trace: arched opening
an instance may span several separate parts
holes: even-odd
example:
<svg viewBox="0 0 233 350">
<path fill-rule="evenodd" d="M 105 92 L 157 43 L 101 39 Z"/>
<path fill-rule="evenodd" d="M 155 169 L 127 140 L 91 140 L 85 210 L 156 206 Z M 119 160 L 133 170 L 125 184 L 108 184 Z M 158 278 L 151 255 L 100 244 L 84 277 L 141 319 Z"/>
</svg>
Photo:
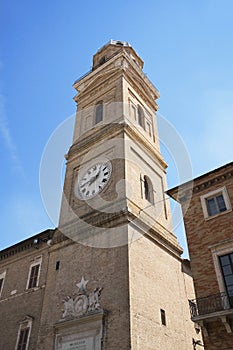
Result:
<svg viewBox="0 0 233 350">
<path fill-rule="evenodd" d="M 146 174 L 144 177 L 144 193 L 145 199 L 151 203 L 152 204 L 154 204 L 154 200 L 153 187 L 152 183 L 150 179 Z"/>
</svg>

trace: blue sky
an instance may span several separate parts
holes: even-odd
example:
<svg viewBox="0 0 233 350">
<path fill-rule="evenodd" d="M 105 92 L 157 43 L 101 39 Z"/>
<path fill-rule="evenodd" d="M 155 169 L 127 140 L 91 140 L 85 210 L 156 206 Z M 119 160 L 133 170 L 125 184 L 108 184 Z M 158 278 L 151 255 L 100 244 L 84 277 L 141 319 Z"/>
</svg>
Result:
<svg viewBox="0 0 233 350">
<path fill-rule="evenodd" d="M 195 177 L 232 160 L 233 139 L 232 135 L 233 123 L 233 4 L 231 0 L 201 0 L 195 1 L 179 0 L 175 1 L 157 0 L 140 2 L 136 0 L 89 2 L 71 0 L 65 1 L 43 1 L 38 2 L 9 0 L 0 4 L 0 97 L 1 197 L 0 209 L 1 213 L 1 234 L 0 249 L 4 248 L 42 230 L 53 226 L 48 217 L 42 203 L 39 184 L 39 168 L 43 150 L 50 136 L 56 127 L 75 112 L 75 104 L 72 99 L 75 93 L 72 87 L 73 81 L 90 69 L 93 55 L 98 49 L 111 39 L 128 41 L 145 62 L 144 71 L 160 92 L 161 96 L 158 102 L 161 114 L 172 123 L 183 140 L 189 153 Z M 173 175 L 174 165 L 165 153 L 165 157 L 171 164 L 168 174 L 169 187 L 177 185 L 178 179 Z M 181 227 L 177 232 L 180 242 L 185 244 Z"/>
</svg>

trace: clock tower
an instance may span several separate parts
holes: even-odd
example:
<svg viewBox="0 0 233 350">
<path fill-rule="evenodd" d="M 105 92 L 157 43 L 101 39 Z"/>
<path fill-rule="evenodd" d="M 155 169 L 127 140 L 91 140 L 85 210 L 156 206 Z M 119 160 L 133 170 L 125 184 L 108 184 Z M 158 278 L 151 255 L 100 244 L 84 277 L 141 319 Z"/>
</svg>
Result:
<svg viewBox="0 0 233 350">
<path fill-rule="evenodd" d="M 181 257 L 182 251 L 172 230 L 169 203 L 166 194 L 166 164 L 160 152 L 156 118 L 158 92 L 143 72 L 143 61 L 127 42 L 115 41 L 111 40 L 93 56 L 93 65 L 91 71 L 76 81 L 74 87 L 77 93 L 74 99 L 77 105 L 73 142 L 66 157 L 67 163 L 59 226 L 59 233 L 53 243 L 50 259 L 55 262 L 59 257 L 64 267 L 56 278 L 51 271 L 49 283 L 55 286 L 54 296 L 46 295 L 48 305 L 64 301 L 64 308 L 62 318 L 58 311 L 51 315 L 44 309 L 44 324 L 55 324 L 55 350 L 82 350 L 134 350 L 143 349 L 192 350 L 192 338 L 196 336 L 189 314 L 188 298 L 193 299 L 192 281 L 187 264 Z"/>
</svg>

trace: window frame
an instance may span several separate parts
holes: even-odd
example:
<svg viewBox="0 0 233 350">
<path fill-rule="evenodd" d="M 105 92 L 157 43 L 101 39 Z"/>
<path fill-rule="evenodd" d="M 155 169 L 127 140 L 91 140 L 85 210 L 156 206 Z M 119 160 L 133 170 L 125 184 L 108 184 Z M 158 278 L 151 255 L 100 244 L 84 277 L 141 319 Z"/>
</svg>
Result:
<svg viewBox="0 0 233 350">
<path fill-rule="evenodd" d="M 144 175 L 143 178 L 143 190 L 145 200 L 146 200 L 153 205 L 154 205 L 154 191 L 152 182 L 148 175 Z"/>
<path fill-rule="evenodd" d="M 0 280 L 2 280 L 2 284 L 0 286 L 0 298 L 1 298 L 4 285 L 6 275 L 6 271 L 5 271 L 1 273 L 0 276 Z"/>
<path fill-rule="evenodd" d="M 208 220 L 224 214 L 227 213 L 232 210 L 231 205 L 227 191 L 226 187 L 224 186 L 213 191 L 206 193 L 207 194 L 201 196 L 200 198 L 204 216 L 205 220 Z M 208 205 L 207 200 L 214 198 L 216 198 L 220 195 L 224 196 L 223 197 L 226 208 L 226 210 L 217 212 L 216 214 L 212 215 L 209 214 L 208 209 Z"/>
<path fill-rule="evenodd" d="M 94 119 L 94 125 L 101 123 L 103 120 L 104 110 L 104 106 L 103 101 L 98 101 L 95 106 Z M 101 108 L 101 119 L 99 120 L 97 120 L 97 115 L 98 117 L 97 113 L 99 113 L 98 109 Z"/>
<path fill-rule="evenodd" d="M 142 106 L 138 104 L 137 109 L 137 119 L 139 126 L 140 126 L 144 129 L 142 130 L 145 130 L 145 114 Z"/>
<path fill-rule="evenodd" d="M 224 283 L 226 293 L 229 299 L 231 305 L 232 305 L 233 299 L 233 283 L 227 283 L 227 277 L 231 276 L 232 278 L 233 276 L 233 251 L 230 252 L 226 254 L 222 254 L 218 256 L 220 268 L 221 268 L 222 276 Z M 224 271 L 224 267 L 225 267 L 230 265 L 231 273 L 227 275 Z M 222 260 L 224 257 L 228 257 L 230 263 L 224 265 Z M 229 291 L 229 290 L 231 285 L 231 295 Z"/>
<path fill-rule="evenodd" d="M 37 288 L 39 286 L 39 282 L 41 269 L 42 257 L 40 257 L 36 259 L 30 264 L 28 276 L 26 288 L 28 290 L 35 288 Z M 39 266 L 38 272 L 37 276 L 36 285 L 30 286 L 30 284 L 32 272 L 33 267 L 37 266 L 38 264 Z"/>
<path fill-rule="evenodd" d="M 226 288 L 223 273 L 222 275 L 222 270 L 219 257 L 222 256 L 227 255 L 233 253 L 233 238 L 230 239 L 207 247 L 211 250 L 213 261 L 216 275 L 220 293 L 227 293 Z"/>
<path fill-rule="evenodd" d="M 19 326 L 16 343 L 15 348 L 15 350 L 28 350 L 30 338 L 32 325 L 32 318 L 28 316 L 26 316 L 24 321 L 21 322 Z M 26 341 L 26 345 L 23 349 L 22 347 L 19 342 L 20 342 L 21 335 L 23 331 L 27 330 L 28 328 L 28 332 Z"/>
</svg>

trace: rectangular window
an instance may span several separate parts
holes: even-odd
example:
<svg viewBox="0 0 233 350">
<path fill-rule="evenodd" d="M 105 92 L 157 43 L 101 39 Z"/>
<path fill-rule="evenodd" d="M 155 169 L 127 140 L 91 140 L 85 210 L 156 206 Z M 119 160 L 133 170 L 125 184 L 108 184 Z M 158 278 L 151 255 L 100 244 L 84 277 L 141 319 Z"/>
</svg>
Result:
<svg viewBox="0 0 233 350">
<path fill-rule="evenodd" d="M 210 218 L 227 211 L 231 209 L 231 206 L 227 192 L 225 187 L 222 188 L 217 190 L 216 190 L 202 196 L 201 197 L 201 202 L 205 218 Z"/>
<path fill-rule="evenodd" d="M 3 284 L 4 279 L 2 278 L 0 278 L 0 292 L 1 292 Z"/>
<path fill-rule="evenodd" d="M 28 327 L 20 330 L 19 339 L 16 350 L 26 350 L 27 348 L 29 337 L 30 327 Z"/>
<path fill-rule="evenodd" d="M 160 311 L 161 315 L 161 321 L 162 325 L 166 326 L 166 315 L 165 310 L 161 309 Z"/>
<path fill-rule="evenodd" d="M 29 271 L 27 286 L 27 289 L 29 289 L 37 287 L 39 283 L 39 278 L 41 266 L 41 257 L 37 259 L 31 265 Z"/>
<path fill-rule="evenodd" d="M 2 292 L 5 278 L 6 272 L 5 270 L 4 272 L 0 274 L 0 298 L 2 293 Z"/>
<path fill-rule="evenodd" d="M 212 216 L 224 211 L 227 210 L 223 195 L 221 194 L 220 194 L 216 196 L 211 198 L 207 198 L 206 200 L 207 204 L 207 208 L 209 216 Z"/>
<path fill-rule="evenodd" d="M 220 266 L 221 264 L 222 273 L 226 289 L 226 290 L 229 300 L 230 305 L 233 306 L 233 253 L 230 253 L 230 254 L 219 256 Z"/>
<path fill-rule="evenodd" d="M 29 346 L 29 340 L 31 331 L 32 323 L 32 318 L 28 316 L 27 315 L 21 323 L 20 324 L 17 339 L 15 350 L 28 350 Z"/>
<path fill-rule="evenodd" d="M 148 122 L 146 122 L 146 131 L 148 131 L 150 138 L 152 136 L 151 127 L 150 123 Z"/>
<path fill-rule="evenodd" d="M 137 119 L 136 108 L 136 107 L 130 100 L 129 98 L 129 112 L 131 117 L 135 120 Z"/>
<path fill-rule="evenodd" d="M 58 270 L 59 270 L 60 266 L 60 261 L 56 261 L 55 269 Z"/>
<path fill-rule="evenodd" d="M 103 119 L 103 102 L 101 101 L 102 102 L 98 102 L 95 108 L 95 124 L 100 123 Z"/>
<path fill-rule="evenodd" d="M 32 266 L 29 280 L 28 289 L 32 288 L 37 286 L 38 276 L 39 278 L 39 272 L 40 264 Z"/>
</svg>

